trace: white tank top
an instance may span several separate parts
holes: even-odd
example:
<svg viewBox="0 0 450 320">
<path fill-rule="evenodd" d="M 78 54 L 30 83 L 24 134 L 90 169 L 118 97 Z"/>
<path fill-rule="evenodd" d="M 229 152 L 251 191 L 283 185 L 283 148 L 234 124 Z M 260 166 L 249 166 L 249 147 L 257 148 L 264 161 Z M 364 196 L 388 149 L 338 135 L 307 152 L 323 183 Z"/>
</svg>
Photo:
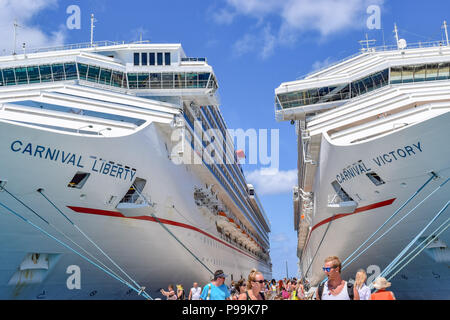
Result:
<svg viewBox="0 0 450 320">
<path fill-rule="evenodd" d="M 331 293 L 328 289 L 328 280 L 324 285 L 321 300 L 350 300 L 350 298 L 348 294 L 347 284 L 346 280 L 344 286 L 344 287 L 339 294 L 335 296 L 336 295 L 331 294 Z"/>
</svg>

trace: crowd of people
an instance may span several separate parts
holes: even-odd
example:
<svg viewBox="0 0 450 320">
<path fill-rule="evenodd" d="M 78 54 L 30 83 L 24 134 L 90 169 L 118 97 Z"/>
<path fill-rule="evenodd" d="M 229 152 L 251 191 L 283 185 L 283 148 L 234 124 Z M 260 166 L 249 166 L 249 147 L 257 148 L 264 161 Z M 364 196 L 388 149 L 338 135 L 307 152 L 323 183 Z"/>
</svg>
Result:
<svg viewBox="0 0 450 320">
<path fill-rule="evenodd" d="M 210 300 L 308 300 L 312 299 L 321 300 L 395 300 L 394 292 L 386 290 L 392 285 L 385 278 L 379 277 L 373 282 L 374 294 L 366 284 L 367 274 L 363 269 L 358 270 L 355 276 L 354 284 L 347 282 L 341 278 L 341 271 L 342 267 L 339 258 L 335 256 L 331 256 L 325 259 L 323 269 L 327 280 L 319 284 L 316 290 L 310 290 L 310 285 L 307 280 L 294 278 L 290 279 L 285 278 L 277 281 L 274 279 L 269 280 L 265 279 L 263 274 L 255 269 L 251 270 L 247 279 L 241 279 L 237 281 L 232 281 L 229 288 L 225 283 L 226 275 L 223 270 L 217 270 L 211 282 L 207 284 L 202 288 L 195 281 L 187 296 L 182 285 L 178 284 L 175 291 L 174 285 L 169 285 L 167 290 L 160 289 L 161 294 L 165 296 L 168 300 Z"/>
</svg>

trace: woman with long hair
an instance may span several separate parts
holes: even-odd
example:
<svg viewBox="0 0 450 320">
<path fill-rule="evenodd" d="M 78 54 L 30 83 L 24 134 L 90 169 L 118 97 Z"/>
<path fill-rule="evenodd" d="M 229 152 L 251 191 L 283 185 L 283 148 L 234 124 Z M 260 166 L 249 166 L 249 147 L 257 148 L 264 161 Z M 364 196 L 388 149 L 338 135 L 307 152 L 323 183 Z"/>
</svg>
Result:
<svg viewBox="0 0 450 320">
<path fill-rule="evenodd" d="M 365 271 L 361 269 L 357 271 L 355 278 L 355 287 L 359 294 L 360 300 L 369 300 L 371 295 L 371 291 L 367 285 L 366 284 L 367 275 Z"/>
<path fill-rule="evenodd" d="M 263 274 L 255 269 L 252 269 L 248 277 L 247 286 L 247 290 L 239 296 L 239 300 L 265 300 L 264 292 L 264 287 L 265 283 Z"/>
</svg>

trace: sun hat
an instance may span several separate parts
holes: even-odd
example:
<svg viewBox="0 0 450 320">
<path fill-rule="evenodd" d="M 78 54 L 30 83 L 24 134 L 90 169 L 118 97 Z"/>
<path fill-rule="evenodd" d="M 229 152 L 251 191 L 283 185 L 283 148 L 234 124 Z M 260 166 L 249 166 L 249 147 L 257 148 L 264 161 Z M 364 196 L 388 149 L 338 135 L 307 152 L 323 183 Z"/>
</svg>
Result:
<svg viewBox="0 0 450 320">
<path fill-rule="evenodd" d="M 214 279 L 216 279 L 220 277 L 222 278 L 226 278 L 228 276 L 222 271 L 224 270 L 217 270 L 214 274 Z"/>
<path fill-rule="evenodd" d="M 384 277 L 379 277 L 373 282 L 374 288 L 378 289 L 376 290 L 383 289 L 387 288 L 391 286 L 391 283 L 387 281 Z"/>
</svg>

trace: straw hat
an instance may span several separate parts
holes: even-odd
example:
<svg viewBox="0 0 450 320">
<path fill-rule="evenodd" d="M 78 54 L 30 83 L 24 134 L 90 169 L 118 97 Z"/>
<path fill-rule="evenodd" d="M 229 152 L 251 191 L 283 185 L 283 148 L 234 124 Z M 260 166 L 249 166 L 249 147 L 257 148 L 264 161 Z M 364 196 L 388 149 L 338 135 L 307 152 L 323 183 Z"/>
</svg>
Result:
<svg viewBox="0 0 450 320">
<path fill-rule="evenodd" d="M 379 277 L 373 282 L 374 288 L 376 288 L 378 290 L 387 288 L 391 286 L 391 283 L 387 281 L 384 277 Z"/>
</svg>

